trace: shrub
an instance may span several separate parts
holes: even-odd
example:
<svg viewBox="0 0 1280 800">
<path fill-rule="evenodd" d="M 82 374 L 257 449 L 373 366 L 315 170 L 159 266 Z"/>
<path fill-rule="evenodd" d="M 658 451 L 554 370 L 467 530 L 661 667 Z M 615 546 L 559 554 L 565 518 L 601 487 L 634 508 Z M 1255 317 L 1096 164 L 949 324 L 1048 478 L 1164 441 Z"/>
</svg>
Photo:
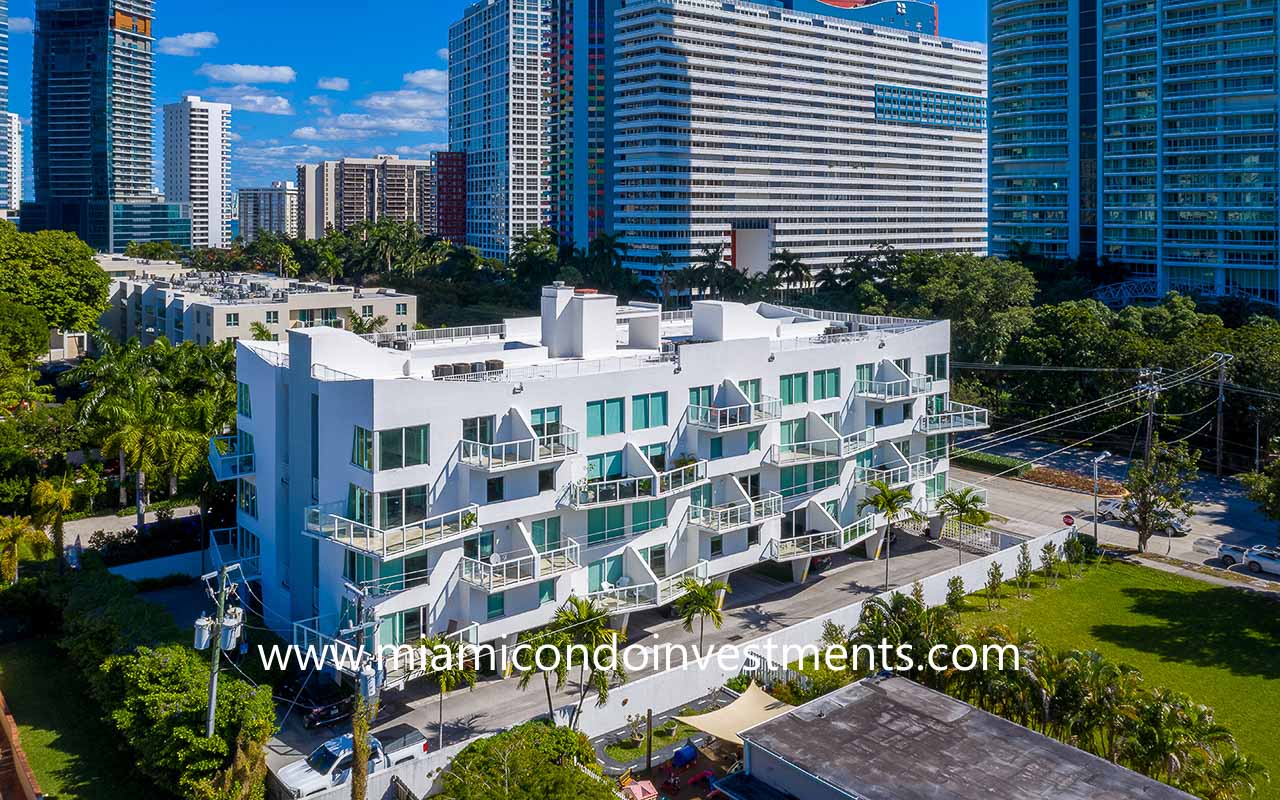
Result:
<svg viewBox="0 0 1280 800">
<path fill-rule="evenodd" d="M 1020 546 L 1015 575 L 1019 591 L 1019 597 L 1026 597 L 1030 584 L 1033 571 L 1033 565 L 1028 544 L 1024 541 Z"/>
<path fill-rule="evenodd" d="M 541 720 L 522 724 L 501 733 L 475 741 L 459 753 L 441 777 L 445 795 L 459 800 L 489 800 L 495 796 L 493 787 L 496 783 L 502 787 L 501 796 L 509 800 L 610 800 L 615 797 L 609 785 L 601 778 L 593 749 L 585 735 L 567 728 L 553 726 Z"/>
<path fill-rule="evenodd" d="M 1041 551 L 1041 560 L 1042 568 L 1051 586 L 1056 586 L 1058 577 L 1059 557 L 1059 552 L 1053 542 L 1049 541 L 1044 544 Z"/>
<path fill-rule="evenodd" d="M 999 608 L 1001 604 L 1003 576 L 1003 570 L 998 562 L 994 561 L 990 565 L 987 574 L 987 581 L 985 589 L 985 593 L 988 609 Z"/>
<path fill-rule="evenodd" d="M 198 517 L 188 517 L 164 522 L 158 522 L 147 525 L 145 531 L 139 534 L 134 527 L 116 531 L 96 530 L 89 538 L 88 547 L 97 551 L 106 566 L 115 566 L 196 551 L 204 548 Z"/>
<path fill-rule="evenodd" d="M 951 457 L 951 462 L 956 465 L 966 467 L 986 473 L 1008 473 L 1020 478 L 1033 468 L 1034 464 L 1015 458 L 991 453 L 970 451 L 961 449 L 955 451 Z"/>
<path fill-rule="evenodd" d="M 956 575 L 949 579 L 947 585 L 946 606 L 952 611 L 957 613 L 963 610 L 966 605 L 966 590 L 962 576 Z"/>
<path fill-rule="evenodd" d="M 747 689 L 751 681 L 751 677 L 744 673 L 729 679 L 725 683 L 725 687 L 737 693 L 741 693 Z"/>
</svg>

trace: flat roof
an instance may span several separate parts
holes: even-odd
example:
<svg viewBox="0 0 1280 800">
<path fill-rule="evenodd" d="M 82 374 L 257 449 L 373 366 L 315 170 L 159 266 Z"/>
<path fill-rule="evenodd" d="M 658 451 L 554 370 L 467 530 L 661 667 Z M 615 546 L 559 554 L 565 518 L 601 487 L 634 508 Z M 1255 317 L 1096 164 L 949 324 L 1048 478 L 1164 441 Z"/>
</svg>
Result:
<svg viewBox="0 0 1280 800">
<path fill-rule="evenodd" d="M 899 676 L 866 678 L 739 734 L 749 747 L 760 747 L 808 774 L 855 797 L 871 800 L 987 800 L 991 798 L 1063 800 L 1193 800 L 1193 796 Z"/>
</svg>

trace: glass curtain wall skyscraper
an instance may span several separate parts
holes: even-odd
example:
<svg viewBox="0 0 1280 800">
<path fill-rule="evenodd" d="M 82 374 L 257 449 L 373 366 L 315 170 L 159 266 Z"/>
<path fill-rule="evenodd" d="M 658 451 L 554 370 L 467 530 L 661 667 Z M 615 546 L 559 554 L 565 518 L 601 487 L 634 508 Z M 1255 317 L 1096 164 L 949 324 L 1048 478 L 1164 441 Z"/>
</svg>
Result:
<svg viewBox="0 0 1280 800">
<path fill-rule="evenodd" d="M 32 105 L 35 202 L 23 205 L 22 222 L 24 230 L 57 229 L 72 231 L 98 250 L 122 251 L 129 241 L 168 240 L 185 247 L 190 245 L 189 211 L 183 205 L 164 203 L 153 190 L 154 61 L 153 42 L 154 0 L 36 0 Z"/>
<path fill-rule="evenodd" d="M 990 231 L 992 250 L 1002 254 L 1029 252 L 1055 258 L 1107 263 L 1140 276 L 1155 276 L 1159 293 L 1172 290 L 1246 295 L 1273 303 L 1278 300 L 1277 137 L 1277 48 L 1276 0 L 993 0 L 990 11 L 991 160 Z"/>
</svg>

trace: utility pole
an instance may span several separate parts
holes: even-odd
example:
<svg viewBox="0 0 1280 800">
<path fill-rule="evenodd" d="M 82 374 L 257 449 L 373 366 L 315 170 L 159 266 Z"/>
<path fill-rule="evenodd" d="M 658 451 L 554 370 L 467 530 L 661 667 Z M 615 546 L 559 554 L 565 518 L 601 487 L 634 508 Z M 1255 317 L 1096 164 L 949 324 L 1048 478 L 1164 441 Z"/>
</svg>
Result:
<svg viewBox="0 0 1280 800">
<path fill-rule="evenodd" d="M 208 700 L 206 728 L 206 737 L 212 737 L 214 733 L 216 702 L 216 697 L 221 649 L 221 639 L 223 620 L 226 609 L 226 602 L 228 587 L 228 566 L 224 563 L 219 570 L 219 586 L 217 600 L 217 613 L 212 625 L 211 645 L 213 650 Z"/>
<path fill-rule="evenodd" d="M 1148 406 L 1146 420 L 1144 458 L 1149 464 L 1151 456 L 1155 419 L 1155 404 L 1160 388 L 1155 379 L 1154 371 L 1144 370 L 1142 374 L 1144 381 L 1142 387 L 1148 391 Z"/>
<path fill-rule="evenodd" d="M 1260 418 L 1259 409 L 1255 406 L 1251 405 L 1249 409 L 1253 415 L 1255 420 L 1255 447 L 1254 472 L 1260 472 L 1261 468 L 1260 451 Z"/>
<path fill-rule="evenodd" d="M 1224 433 L 1223 429 L 1224 423 L 1224 408 L 1226 368 L 1227 363 L 1225 358 L 1218 363 L 1218 388 L 1217 403 L 1215 464 L 1217 477 L 1222 477 L 1223 461 Z"/>
</svg>

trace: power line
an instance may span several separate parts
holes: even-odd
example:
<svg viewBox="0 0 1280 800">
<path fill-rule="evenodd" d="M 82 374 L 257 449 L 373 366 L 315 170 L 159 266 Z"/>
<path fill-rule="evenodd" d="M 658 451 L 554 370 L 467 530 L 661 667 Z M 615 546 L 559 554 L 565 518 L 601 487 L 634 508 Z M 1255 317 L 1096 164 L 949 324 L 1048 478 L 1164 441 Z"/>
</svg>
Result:
<svg viewBox="0 0 1280 800">
<path fill-rule="evenodd" d="M 993 474 L 977 482 L 980 485 L 999 477 L 1022 468 L 1025 463 L 1034 464 L 1078 446 L 1099 437 L 1144 419 L 1145 415 L 1140 415 L 1136 417 L 1109 429 L 1080 440 L 1054 451 L 1028 460 L 1002 472 Z"/>
</svg>

